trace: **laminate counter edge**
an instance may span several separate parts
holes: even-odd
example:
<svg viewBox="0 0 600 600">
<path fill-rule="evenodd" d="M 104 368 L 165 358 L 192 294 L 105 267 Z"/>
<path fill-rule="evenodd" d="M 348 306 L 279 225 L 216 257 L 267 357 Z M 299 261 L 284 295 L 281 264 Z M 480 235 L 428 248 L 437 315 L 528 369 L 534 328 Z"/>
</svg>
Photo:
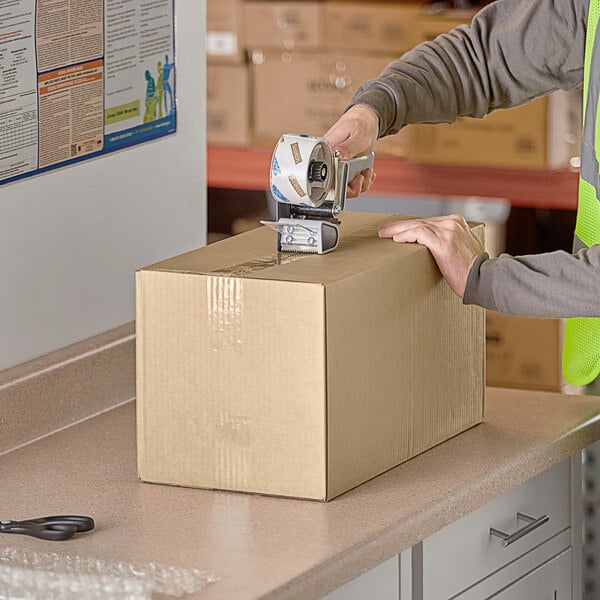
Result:
<svg viewBox="0 0 600 600">
<path fill-rule="evenodd" d="M 12 368 L 0 372 L 0 455 L 130 400 L 135 397 L 135 326 L 132 322 Z"/>
</svg>

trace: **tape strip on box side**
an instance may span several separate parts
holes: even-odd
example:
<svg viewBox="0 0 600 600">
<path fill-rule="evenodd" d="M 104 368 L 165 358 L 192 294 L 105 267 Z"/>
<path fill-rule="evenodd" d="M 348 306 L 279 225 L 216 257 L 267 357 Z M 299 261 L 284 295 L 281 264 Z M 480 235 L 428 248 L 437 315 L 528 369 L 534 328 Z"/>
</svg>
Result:
<svg viewBox="0 0 600 600">
<path fill-rule="evenodd" d="M 243 341 L 243 317 L 244 313 L 243 298 L 243 284 L 241 279 L 236 277 L 215 276 L 207 278 L 207 304 L 208 326 L 211 347 L 214 351 L 229 350 L 240 351 Z"/>
<path fill-rule="evenodd" d="M 207 283 L 208 324 L 212 348 L 216 351 L 223 350 L 240 350 L 243 343 L 244 300 L 243 295 L 243 278 L 274 266 L 286 264 L 305 258 L 307 254 L 293 253 L 278 253 L 265 256 L 212 271 Z"/>
</svg>

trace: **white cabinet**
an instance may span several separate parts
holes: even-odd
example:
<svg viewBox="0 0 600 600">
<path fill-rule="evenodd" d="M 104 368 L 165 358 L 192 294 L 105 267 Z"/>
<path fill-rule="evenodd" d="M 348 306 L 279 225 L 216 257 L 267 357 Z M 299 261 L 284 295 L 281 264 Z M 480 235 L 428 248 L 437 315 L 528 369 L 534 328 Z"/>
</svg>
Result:
<svg viewBox="0 0 600 600">
<path fill-rule="evenodd" d="M 484 600 L 581 600 L 581 456 L 578 452 L 573 458 L 555 466 L 466 516 L 426 539 L 412 549 L 412 584 L 410 593 L 404 595 L 401 600 Z"/>
<path fill-rule="evenodd" d="M 413 562 L 416 566 L 417 577 L 422 579 L 421 600 L 447 600 L 526 556 L 546 543 L 556 540 L 559 534 L 569 531 L 571 526 L 571 473 L 570 462 L 566 461 L 550 469 L 459 520 L 426 539 L 413 550 Z M 562 535 L 559 544 L 553 543 L 551 552 L 540 555 L 539 560 L 543 561 L 569 548 L 571 544 L 570 535 Z M 500 581 L 497 585 L 507 585 L 522 573 L 511 573 L 509 581 Z M 507 535 L 506 541 L 491 534 L 493 530 L 498 536 Z M 536 567 L 528 564 L 523 569 Z"/>
<path fill-rule="evenodd" d="M 555 466 L 427 538 L 422 542 L 383 563 L 326 596 L 323 600 L 361 600 L 372 598 L 385 600 L 581 600 L 581 457 L 578 452 L 572 459 Z M 490 534 L 491 528 L 510 536 L 505 540 Z"/>
</svg>

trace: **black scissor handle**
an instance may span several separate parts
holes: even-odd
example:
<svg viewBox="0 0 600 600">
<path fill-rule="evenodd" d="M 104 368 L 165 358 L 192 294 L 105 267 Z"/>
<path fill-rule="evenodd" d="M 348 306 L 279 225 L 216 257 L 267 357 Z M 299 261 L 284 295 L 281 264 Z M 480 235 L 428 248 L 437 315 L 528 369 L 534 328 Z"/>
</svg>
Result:
<svg viewBox="0 0 600 600">
<path fill-rule="evenodd" d="M 51 516 L 32 519 L 28 519 L 25 521 L 21 521 L 21 524 L 25 522 L 30 523 L 50 526 L 67 527 L 75 527 L 77 533 L 81 533 L 90 531 L 94 529 L 95 525 L 93 518 L 87 516 L 69 515 L 54 515 L 56 516 Z"/>
<path fill-rule="evenodd" d="M 19 521 L 0 521 L 0 533 L 9 533 L 27 535 L 41 539 L 53 541 L 58 541 L 70 539 L 77 533 L 81 533 L 91 531 L 95 525 L 94 520 L 90 517 L 67 515 L 54 516 L 31 519 Z"/>
<path fill-rule="evenodd" d="M 73 525 L 67 526 L 51 526 L 38 524 L 25 521 L 24 522 L 16 521 L 0 522 L 0 533 L 18 534 L 25 535 L 51 541 L 57 541 L 66 540 L 72 538 L 78 529 Z"/>
</svg>

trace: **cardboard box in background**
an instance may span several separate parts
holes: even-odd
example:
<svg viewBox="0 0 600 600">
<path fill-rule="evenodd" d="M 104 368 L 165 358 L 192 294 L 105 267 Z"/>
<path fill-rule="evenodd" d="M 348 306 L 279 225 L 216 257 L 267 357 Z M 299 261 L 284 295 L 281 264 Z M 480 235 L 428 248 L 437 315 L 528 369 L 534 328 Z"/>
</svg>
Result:
<svg viewBox="0 0 600 600">
<path fill-rule="evenodd" d="M 397 134 L 387 136 L 379 139 L 376 143 L 375 150 L 377 155 L 386 155 L 394 157 L 403 158 L 407 157 L 409 153 L 409 145 L 411 141 L 412 131 L 413 125 L 403 127 Z"/>
<path fill-rule="evenodd" d="M 324 36 L 325 48 L 334 51 L 390 54 L 396 57 L 415 46 L 419 40 L 419 33 L 416 22 L 421 9 L 421 4 L 398 4 L 392 5 L 384 3 L 327 2 L 324 8 Z"/>
<path fill-rule="evenodd" d="M 138 472 L 142 481 L 328 500 L 482 421 L 484 380 L 484 310 L 463 305 L 444 282 L 429 252 L 423 246 L 398 244 L 377 238 L 378 224 L 399 217 L 345 212 L 342 218 L 342 235 L 339 247 L 328 255 L 275 253 L 275 232 L 263 227 L 142 269 L 136 274 L 137 396 Z"/>
<path fill-rule="evenodd" d="M 319 136 L 324 134 L 337 120 L 350 101 L 357 88 L 367 80 L 375 78 L 390 61 L 391 57 L 311 53 L 263 52 L 255 49 L 252 58 L 252 78 L 254 105 L 253 109 L 254 131 L 254 144 L 264 146 L 273 146 L 283 133 L 300 133 Z M 386 140 L 386 145 L 395 144 L 399 147 L 405 134 L 401 133 L 392 140 Z"/>
<path fill-rule="evenodd" d="M 507 235 L 507 224 L 511 211 L 511 205 L 508 200 L 501 198 L 470 196 L 471 197 L 449 198 L 443 200 L 444 214 L 450 214 L 454 213 L 461 214 L 467 221 L 481 223 L 485 225 L 485 237 L 484 244 L 485 250 L 492 259 L 506 251 Z"/>
<path fill-rule="evenodd" d="M 207 64 L 207 143 L 217 145 L 249 145 L 251 141 L 250 116 L 250 97 L 248 67 L 244 65 L 219 65 Z"/>
<path fill-rule="evenodd" d="M 561 391 L 563 384 L 561 368 L 562 338 L 562 321 L 558 319 L 538 319 L 510 316 L 487 310 L 486 315 L 486 378 L 488 386 L 553 391 Z"/>
<path fill-rule="evenodd" d="M 243 0 L 207 0 L 207 29 L 206 36 L 207 62 L 212 63 L 218 63 L 237 64 L 242 63 L 245 59 Z"/>
<path fill-rule="evenodd" d="M 417 125 L 411 126 L 407 157 L 412 160 L 427 163 L 538 169 L 554 169 L 570 167 L 573 157 L 579 156 L 581 120 L 581 97 L 579 92 L 559 91 L 548 97 L 540 98 L 520 107 L 495 111 L 482 119 L 460 118 L 453 124 Z"/>
<path fill-rule="evenodd" d="M 244 8 L 245 14 L 245 42 L 248 49 L 258 48 L 265 49 L 296 50 L 318 50 L 321 45 L 322 11 L 322 6 L 321 2 L 306 1 L 270 2 L 249 0 L 245 2 Z"/>
</svg>

